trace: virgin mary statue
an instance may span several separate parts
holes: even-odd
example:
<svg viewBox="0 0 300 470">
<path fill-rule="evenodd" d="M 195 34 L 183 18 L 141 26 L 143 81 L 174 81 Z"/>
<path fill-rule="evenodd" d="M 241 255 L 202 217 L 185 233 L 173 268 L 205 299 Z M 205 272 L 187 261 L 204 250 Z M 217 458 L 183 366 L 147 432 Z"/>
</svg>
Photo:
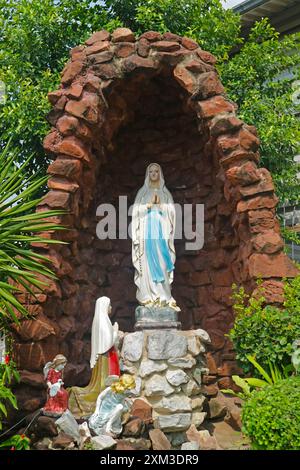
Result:
<svg viewBox="0 0 300 470">
<path fill-rule="evenodd" d="M 91 335 L 91 347 L 90 366 L 92 370 L 92 374 L 89 384 L 85 387 L 72 387 L 69 391 L 69 408 L 76 418 L 82 418 L 91 415 L 94 411 L 97 398 L 100 392 L 104 390 L 110 381 L 115 380 L 120 376 L 120 370 L 117 350 L 115 345 L 118 337 L 118 323 L 112 324 L 109 318 L 112 310 L 109 297 L 102 296 L 96 300 L 94 317 L 93 319 Z"/>
<path fill-rule="evenodd" d="M 170 307 L 178 311 L 180 310 L 171 294 L 171 285 L 174 277 L 175 251 L 174 245 L 175 223 L 175 208 L 172 196 L 166 187 L 161 167 L 156 163 L 152 163 L 147 167 L 144 185 L 139 190 L 134 202 L 132 217 L 132 259 L 135 270 L 134 280 L 137 287 L 136 298 L 141 305 L 152 307 Z"/>
</svg>

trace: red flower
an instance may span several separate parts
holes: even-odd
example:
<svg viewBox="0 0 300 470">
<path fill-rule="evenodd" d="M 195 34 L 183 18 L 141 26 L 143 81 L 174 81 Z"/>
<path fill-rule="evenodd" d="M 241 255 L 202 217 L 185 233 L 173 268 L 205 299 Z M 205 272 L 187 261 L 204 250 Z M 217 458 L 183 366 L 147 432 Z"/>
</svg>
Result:
<svg viewBox="0 0 300 470">
<path fill-rule="evenodd" d="M 10 361 L 10 357 L 7 353 L 7 355 L 5 355 L 5 364 L 8 365 Z"/>
<path fill-rule="evenodd" d="M 20 435 L 21 440 L 22 439 L 25 439 L 26 435 L 25 437 L 25 434 L 24 434 Z"/>
<path fill-rule="evenodd" d="M 15 449 L 14 445 L 13 447 L 10 448 L 10 450 L 14 451 Z"/>
</svg>

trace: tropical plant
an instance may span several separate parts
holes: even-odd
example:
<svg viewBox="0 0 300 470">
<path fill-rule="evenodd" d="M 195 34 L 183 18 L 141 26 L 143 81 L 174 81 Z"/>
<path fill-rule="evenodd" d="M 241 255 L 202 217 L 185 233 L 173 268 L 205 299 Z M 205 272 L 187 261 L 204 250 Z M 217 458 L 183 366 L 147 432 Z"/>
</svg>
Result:
<svg viewBox="0 0 300 470">
<path fill-rule="evenodd" d="M 18 434 L 11 437 L 5 441 L 0 444 L 1 449 L 2 448 L 10 448 L 10 450 L 30 450 L 30 439 L 23 434 L 20 435 Z"/>
<path fill-rule="evenodd" d="M 280 367 L 269 362 L 268 368 L 264 368 L 257 362 L 253 356 L 247 355 L 247 358 L 257 371 L 262 378 L 251 377 L 247 377 L 243 378 L 236 375 L 232 376 L 232 379 L 237 386 L 241 388 L 241 392 L 236 392 L 230 389 L 226 389 L 220 390 L 224 393 L 234 395 L 244 400 L 248 399 L 251 395 L 251 392 L 255 389 L 263 388 L 268 385 L 273 385 L 288 377 L 293 370 L 292 364 L 282 367 Z"/>
<path fill-rule="evenodd" d="M 10 386 L 13 380 L 19 381 L 19 373 L 17 372 L 15 363 L 11 360 L 10 355 L 6 354 L 4 363 L 0 363 L 0 431 L 4 425 L 2 423 L 3 417 L 7 417 L 8 412 L 7 409 L 7 403 L 9 403 L 13 408 L 17 409 L 17 403 L 16 398 L 10 388 Z"/>
<path fill-rule="evenodd" d="M 293 376 L 272 385 L 268 385 L 256 391 L 253 391 L 249 399 L 244 402 L 242 409 L 242 421 L 243 425 L 242 429 L 243 433 L 251 439 L 253 449 L 258 450 L 300 450 L 300 376 Z"/>
<path fill-rule="evenodd" d="M 54 278 L 54 274 L 48 266 L 49 258 L 31 250 L 30 244 L 34 242 L 60 243 L 56 240 L 49 240 L 40 235 L 40 232 L 51 230 L 59 230 L 63 227 L 46 220 L 64 212 L 59 210 L 34 212 L 37 205 L 41 202 L 41 198 L 36 198 L 36 192 L 47 182 L 48 176 L 27 175 L 28 159 L 21 165 L 16 165 L 16 151 L 11 151 L 9 144 L 0 154 L 0 329 L 8 329 L 11 322 L 18 323 L 19 317 L 28 315 L 26 309 L 18 300 L 15 295 L 22 288 L 33 295 L 35 290 L 41 289 L 45 284 L 39 277 Z"/>
<path fill-rule="evenodd" d="M 234 301 L 233 307 L 236 314 L 234 325 L 229 335 L 235 349 L 238 362 L 246 374 L 251 373 L 257 374 L 257 370 L 249 360 L 248 355 L 252 356 L 264 368 L 268 368 L 270 363 L 274 366 L 288 366 L 291 361 L 291 356 L 293 349 L 292 345 L 295 339 L 300 338 L 300 275 L 291 280 L 284 280 L 284 299 L 283 309 L 270 305 L 266 305 L 263 289 L 261 285 L 261 280 L 257 281 L 259 287 L 257 291 L 260 295 L 251 296 L 247 295 L 243 287 L 239 288 L 233 283 L 233 293 L 232 297 Z"/>
</svg>

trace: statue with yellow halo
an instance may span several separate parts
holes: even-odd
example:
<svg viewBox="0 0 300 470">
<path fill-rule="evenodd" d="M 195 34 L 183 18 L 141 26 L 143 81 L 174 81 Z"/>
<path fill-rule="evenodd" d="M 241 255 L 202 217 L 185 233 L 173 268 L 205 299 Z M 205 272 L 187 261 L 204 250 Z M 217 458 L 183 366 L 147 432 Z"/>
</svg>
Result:
<svg viewBox="0 0 300 470">
<path fill-rule="evenodd" d="M 122 426 L 121 419 L 123 412 L 127 411 L 129 408 L 128 398 L 130 394 L 130 390 L 134 389 L 136 385 L 134 377 L 128 374 L 124 374 L 99 394 L 96 404 L 96 408 L 93 414 L 89 419 L 89 426 L 97 435 L 106 434 L 116 437 L 122 433 Z"/>
</svg>

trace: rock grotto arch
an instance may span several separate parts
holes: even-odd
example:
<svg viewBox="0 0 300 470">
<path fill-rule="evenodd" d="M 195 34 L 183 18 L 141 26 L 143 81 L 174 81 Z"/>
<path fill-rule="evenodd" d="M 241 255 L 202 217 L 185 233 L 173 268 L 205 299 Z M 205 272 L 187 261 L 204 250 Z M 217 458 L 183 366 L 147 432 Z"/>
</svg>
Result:
<svg viewBox="0 0 300 470">
<path fill-rule="evenodd" d="M 231 298 L 231 282 L 244 285 L 248 292 L 254 291 L 256 277 L 262 276 L 268 300 L 272 303 L 282 303 L 282 276 L 294 277 L 297 273 L 292 263 L 284 253 L 275 212 L 277 201 L 270 173 L 265 168 L 259 168 L 259 142 L 255 127 L 243 123 L 235 114 L 237 106 L 227 98 L 214 66 L 216 59 L 208 52 L 202 50 L 193 40 L 170 33 L 146 32 L 137 39 L 129 29 L 118 28 L 111 35 L 105 31 L 96 32 L 82 45 L 70 50 L 71 58 L 63 70 L 60 88 L 48 94 L 52 109 L 47 118 L 53 127 L 44 140 L 44 149 L 54 158 L 47 171 L 51 175 L 49 190 L 38 210 L 64 208 L 69 213 L 54 220 L 69 227 L 67 232 L 47 233 L 48 237 L 69 241 L 68 245 L 49 246 L 41 245 L 35 248 L 51 258 L 58 280 L 47 284 L 44 292 L 35 298 L 24 293 L 19 296 L 36 320 L 25 320 L 16 330 L 16 357 L 21 371 L 22 385 L 17 392 L 21 409 L 30 411 L 42 405 L 43 401 L 41 368 L 60 351 L 68 357 L 65 381 L 67 385 L 84 385 L 89 379 L 90 332 L 95 300 L 99 295 L 107 295 L 112 299 L 113 317 L 124 331 L 132 331 L 136 304 L 130 240 L 99 240 L 96 236 L 96 208 L 101 202 L 116 204 L 120 195 L 128 195 L 130 205 L 143 181 L 145 169 L 150 162 L 156 161 L 162 165 L 168 187 L 177 203 L 205 203 L 205 245 L 200 251 L 185 252 L 183 240 L 176 243 L 177 259 L 173 293 L 182 310 L 180 319 L 184 329 L 204 327 L 212 338 L 212 350 L 208 357 L 210 372 L 206 384 L 218 381 L 221 388 L 228 385 L 228 378 L 236 369 L 232 347 L 224 335 L 234 323 Z"/>
</svg>

